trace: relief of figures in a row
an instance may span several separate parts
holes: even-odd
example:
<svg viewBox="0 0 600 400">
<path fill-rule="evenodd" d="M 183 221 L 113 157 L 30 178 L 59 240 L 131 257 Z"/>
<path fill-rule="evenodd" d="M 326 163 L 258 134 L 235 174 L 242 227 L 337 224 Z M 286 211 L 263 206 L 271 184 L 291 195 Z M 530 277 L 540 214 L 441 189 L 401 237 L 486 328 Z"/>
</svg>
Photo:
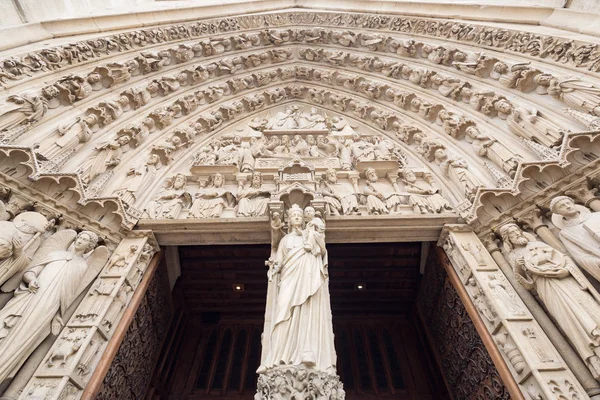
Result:
<svg viewBox="0 0 600 400">
<path fill-rule="evenodd" d="M 306 191 L 311 197 L 323 199 L 326 203 L 326 210 L 329 215 L 437 214 L 454 212 L 451 205 L 430 182 L 430 177 L 419 172 L 420 178 L 409 168 L 400 169 L 400 176 L 391 173 L 387 178 L 381 178 L 373 167 L 362 171 L 364 178 L 359 178 L 358 172 L 350 173 L 328 169 L 313 182 L 316 189 Z M 156 197 L 147 204 L 142 217 L 156 219 L 248 217 L 267 216 L 267 205 L 269 201 L 288 193 L 275 179 L 265 183 L 261 172 L 254 172 L 250 174 L 237 174 L 235 178 L 238 184 L 226 181 L 226 177 L 220 173 L 216 173 L 209 177 L 202 177 L 193 186 L 198 188 L 194 192 L 190 187 L 191 179 L 181 173 L 167 180 L 165 187 Z"/>
<path fill-rule="evenodd" d="M 490 78 L 498 81 L 507 88 L 528 93 L 534 91 L 542 95 L 549 94 L 572 108 L 600 117 L 599 87 L 576 78 L 564 76 L 556 76 L 528 63 L 516 63 L 511 65 L 494 55 L 457 48 L 451 45 L 442 45 L 372 33 L 361 33 L 316 28 L 312 29 L 272 29 L 259 32 L 205 40 L 196 43 L 182 44 L 156 52 L 144 50 L 132 59 L 109 63 L 97 68 L 86 76 L 68 75 L 58 80 L 55 84 L 43 88 L 40 95 L 30 95 L 44 101 L 50 109 L 61 103 L 69 104 L 87 97 L 91 92 L 129 80 L 133 76 L 158 71 L 169 64 L 186 62 L 196 57 L 219 54 L 230 51 L 243 50 L 256 46 L 283 45 L 290 43 L 325 44 L 329 43 L 349 47 L 396 54 L 406 58 L 419 58 L 435 64 L 453 67 L 457 70 L 482 78 Z M 52 69 L 49 65 L 57 65 L 56 61 L 49 63 L 41 59 L 51 54 L 46 49 L 39 54 L 31 53 L 22 60 L 5 59 L 0 66 L 0 82 L 13 79 L 17 80 L 35 72 Z M 381 61 L 376 57 L 351 55 L 349 61 L 362 69 L 376 72 L 386 66 L 390 70 L 394 69 L 393 63 Z M 73 46 L 65 53 L 71 60 L 78 60 L 72 54 L 94 54 L 95 41 L 81 43 L 81 47 Z M 314 49 L 314 53 L 338 64 L 343 60 L 342 52 Z M 243 57 L 232 57 L 228 62 L 224 62 L 225 70 L 230 72 L 250 62 Z M 459 85 L 466 91 L 482 93 L 487 97 L 499 97 L 494 92 L 471 90 L 468 83 Z M 435 72 L 425 70 L 426 79 L 417 83 L 422 84 L 429 79 L 436 80 Z M 271 52 L 291 51 L 278 49 Z M 57 53 L 53 58 L 62 59 Z M 455 82 L 451 80 L 447 83 L 452 86 Z M 107 42 L 101 47 L 109 46 Z M 116 41 L 112 47 L 117 48 Z M 264 57 L 270 57 L 266 52 Z"/>
<path fill-rule="evenodd" d="M 311 102 L 348 112 L 364 120 L 371 120 L 383 129 L 396 131 L 399 139 L 417 146 L 417 151 L 424 155 L 432 142 L 436 142 L 438 148 L 446 148 L 436 138 L 429 138 L 418 128 L 406 124 L 394 115 L 351 97 L 342 96 L 321 89 L 316 97 L 314 90 L 301 86 L 289 85 L 283 88 L 269 89 L 261 95 L 245 96 L 240 103 L 235 101 L 230 104 L 224 104 L 218 109 L 210 113 L 204 113 L 187 129 L 178 129 L 161 144 L 156 144 L 144 165 L 139 167 L 143 174 L 147 171 L 154 173 L 157 167 L 168 164 L 178 150 L 191 144 L 195 135 L 216 130 L 226 121 L 255 109 L 253 105 L 263 107 L 265 103 L 276 103 L 288 98 L 302 98 L 307 96 Z M 239 141 L 235 144 L 214 142 L 204 148 L 198 156 L 203 162 L 220 164 L 219 157 L 229 159 L 238 157 L 239 151 L 236 145 L 243 147 L 248 159 L 267 156 L 275 150 L 289 152 L 291 148 L 301 147 L 300 153 L 324 154 L 337 152 L 342 160 L 343 169 L 351 169 L 351 148 L 365 147 L 365 157 L 384 158 L 392 146 L 388 140 L 368 138 L 376 143 L 366 144 L 364 138 L 360 144 L 352 145 L 353 137 L 347 137 L 341 141 L 317 136 L 289 140 L 282 136 L 269 138 L 269 141 L 254 139 L 250 142 Z M 513 173 L 518 162 L 512 152 L 498 141 L 480 132 L 472 122 L 452 112 L 437 108 L 435 115 L 432 111 L 426 115 L 428 122 L 432 118 L 457 138 L 462 136 L 481 155 L 508 172 Z M 351 132 L 351 129 L 341 116 L 325 117 L 319 111 L 302 112 L 291 110 L 281 114 L 282 121 L 276 122 L 257 117 L 248 124 L 249 129 L 259 132 L 274 126 L 284 127 L 290 124 L 305 127 L 320 127 L 341 132 Z M 460 161 L 454 156 L 449 157 L 456 161 L 448 170 L 448 176 L 456 178 L 460 185 L 465 185 L 465 195 L 470 199 L 481 183 L 463 168 L 465 161 Z M 115 144 L 114 149 L 100 149 L 96 159 L 100 172 L 84 173 L 83 177 L 95 177 L 119 163 L 100 160 L 115 153 L 119 155 L 120 150 Z M 163 126 L 172 123 L 173 114 L 170 110 L 154 111 L 146 121 Z M 120 131 L 115 142 L 124 141 L 128 144 L 137 131 L 132 128 Z M 141 180 L 139 171 L 131 170 L 132 179 Z M 238 161 L 243 170 L 250 170 L 250 163 Z M 439 163 L 443 164 L 445 156 L 440 151 Z M 295 118 L 295 113 L 299 115 L 299 125 Z M 81 169 L 92 163 L 90 159 Z M 143 140 L 143 134 L 135 140 Z M 458 174 L 450 173 L 461 169 Z M 424 138 L 426 143 L 420 146 Z M 147 128 L 139 131 L 147 132 Z"/>
</svg>

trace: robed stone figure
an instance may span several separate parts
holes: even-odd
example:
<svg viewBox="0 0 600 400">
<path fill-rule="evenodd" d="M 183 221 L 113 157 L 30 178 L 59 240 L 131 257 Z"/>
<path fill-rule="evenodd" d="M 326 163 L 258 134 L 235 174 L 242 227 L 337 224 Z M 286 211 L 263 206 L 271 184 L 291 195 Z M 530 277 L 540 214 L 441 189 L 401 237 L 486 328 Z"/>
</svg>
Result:
<svg viewBox="0 0 600 400">
<path fill-rule="evenodd" d="M 94 232 L 84 231 L 78 234 L 72 230 L 61 230 L 47 239 L 37 252 L 27 271 L 23 275 L 22 282 L 12 298 L 0 312 L 0 382 L 13 377 L 31 354 L 50 334 L 57 335 L 66 322 L 69 308 L 73 305 L 74 301 L 99 272 L 109 258 L 108 249 L 103 246 L 97 247 L 98 237 Z"/>
<path fill-rule="evenodd" d="M 571 198 L 566 196 L 558 196 L 552 200 L 550 207 L 552 214 L 552 220 L 555 226 L 560 229 L 559 236 L 562 242 L 571 255 L 580 266 L 598 281 L 600 282 L 600 212 L 590 212 L 587 208 L 575 204 Z"/>
<path fill-rule="evenodd" d="M 314 223 L 304 229 L 311 229 L 310 233 L 304 231 L 303 211 L 295 204 L 288 212 L 289 232 L 281 239 L 275 255 L 269 262 L 270 266 L 269 277 L 270 281 L 263 339 L 262 363 L 257 372 L 264 375 L 269 369 L 280 366 L 308 368 L 331 374 L 336 373 L 336 360 L 330 303 L 327 253 L 324 245 L 325 241 L 324 232 L 315 228 Z"/>
<path fill-rule="evenodd" d="M 596 380 L 600 378 L 600 296 L 570 258 L 547 244 L 536 240 L 532 235 L 525 233 L 515 224 L 507 224 L 500 228 L 500 233 L 517 281 L 526 289 L 536 292 L 540 300 L 569 340 Z"/>
</svg>

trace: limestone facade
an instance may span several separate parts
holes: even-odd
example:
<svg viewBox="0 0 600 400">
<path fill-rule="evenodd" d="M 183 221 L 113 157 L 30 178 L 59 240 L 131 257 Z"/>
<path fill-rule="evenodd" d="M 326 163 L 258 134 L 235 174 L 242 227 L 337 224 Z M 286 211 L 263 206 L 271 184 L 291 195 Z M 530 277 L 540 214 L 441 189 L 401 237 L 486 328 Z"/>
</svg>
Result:
<svg viewBox="0 0 600 400">
<path fill-rule="evenodd" d="M 581 13 L 597 11 L 592 3 L 574 0 L 565 5 L 547 0 L 485 8 L 464 4 L 334 2 L 326 8 L 315 3 L 235 2 L 226 13 L 223 5 L 185 4 L 186 8 L 150 1 L 132 15 L 107 15 L 0 28 L 0 59 L 0 225 L 0 394 L 16 398 L 78 398 L 100 385 L 110 367 L 103 354 L 114 356 L 123 335 L 114 333 L 133 320 L 130 301 L 144 296 L 146 271 L 155 271 L 160 245 L 272 243 L 270 279 L 288 262 L 277 258 L 280 241 L 295 228 L 307 252 L 321 261 L 300 262 L 318 268 L 327 287 L 325 225 L 327 242 L 438 241 L 450 260 L 459 297 L 479 320 L 481 338 L 512 396 L 535 399 L 600 397 L 600 317 L 598 227 L 599 200 L 600 54 L 596 13 L 584 20 Z M 318 363 L 331 348 L 300 360 L 310 370 L 276 366 L 277 345 L 263 339 L 264 370 L 259 381 L 259 398 L 283 398 L 314 381 L 311 396 L 335 399 L 345 397 L 334 370 Z M 279 302 L 288 302 L 270 283 L 264 331 L 275 330 Z M 318 217 L 293 224 L 294 207 L 314 210 Z M 327 311 L 329 294 L 314 290 L 308 297 L 319 297 L 319 304 L 297 303 Z M 41 19 L 20 0 L 14 1 L 22 18 Z M 327 312 L 315 319 L 326 328 Z M 8 26 L 18 18 L 7 12 Z"/>
</svg>

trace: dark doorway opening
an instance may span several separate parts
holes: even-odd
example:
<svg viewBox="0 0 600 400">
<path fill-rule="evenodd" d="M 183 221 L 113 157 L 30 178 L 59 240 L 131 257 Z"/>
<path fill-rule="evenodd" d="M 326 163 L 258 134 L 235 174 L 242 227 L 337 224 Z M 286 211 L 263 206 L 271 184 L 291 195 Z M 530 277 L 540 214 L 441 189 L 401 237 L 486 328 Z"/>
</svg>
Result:
<svg viewBox="0 0 600 400">
<path fill-rule="evenodd" d="M 415 304 L 422 277 L 419 270 L 421 262 L 421 243 L 376 243 L 372 244 L 328 244 L 330 267 L 330 289 L 339 374 L 344 384 L 348 399 L 444 399 L 449 398 L 415 312 Z M 260 347 L 267 288 L 265 260 L 269 254 L 268 245 L 246 245 L 242 246 L 197 246 L 181 247 L 179 252 L 182 272 L 174 291 L 181 313 L 163 350 L 162 360 L 157 368 L 151 398 L 178 399 L 205 399 L 217 397 L 228 399 L 253 399 L 256 387 L 256 369 L 260 363 Z"/>
</svg>

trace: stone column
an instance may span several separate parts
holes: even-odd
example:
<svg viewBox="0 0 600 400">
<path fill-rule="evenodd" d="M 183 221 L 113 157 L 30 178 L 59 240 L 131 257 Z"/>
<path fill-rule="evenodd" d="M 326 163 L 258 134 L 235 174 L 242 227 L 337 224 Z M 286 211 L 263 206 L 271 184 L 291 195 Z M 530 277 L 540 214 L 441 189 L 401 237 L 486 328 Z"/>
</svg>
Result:
<svg viewBox="0 0 600 400">
<path fill-rule="evenodd" d="M 520 285 L 515 279 L 513 274 L 512 269 L 504 257 L 497 243 L 495 234 L 491 233 L 482 239 L 486 248 L 507 279 L 535 319 L 541 327 L 573 373 L 585 389 L 590 398 L 595 399 L 600 399 L 600 385 L 593 377 L 583 362 L 578 356 L 531 293 Z"/>
<path fill-rule="evenodd" d="M 519 388 L 526 398 L 537 399 L 541 398 L 550 399 L 556 398 L 556 393 L 566 393 L 583 398 L 588 398 L 586 391 L 553 345 L 533 314 L 517 294 L 507 277 L 495 261 L 497 257 L 490 254 L 474 232 L 467 225 L 447 225 L 444 229 L 440 241 L 486 328 L 501 354 Z"/>
<path fill-rule="evenodd" d="M 587 181 L 582 181 L 579 186 L 566 190 L 564 194 L 572 198 L 588 207 L 594 211 L 600 211 L 600 199 L 595 196 L 597 188 L 589 189 Z"/>
<path fill-rule="evenodd" d="M 518 218 L 517 221 L 530 229 L 539 236 L 544 241 L 556 249 L 562 252 L 567 252 L 561 241 L 555 236 L 546 224 L 544 224 L 542 216 L 542 211 L 536 207 Z"/>
</svg>

